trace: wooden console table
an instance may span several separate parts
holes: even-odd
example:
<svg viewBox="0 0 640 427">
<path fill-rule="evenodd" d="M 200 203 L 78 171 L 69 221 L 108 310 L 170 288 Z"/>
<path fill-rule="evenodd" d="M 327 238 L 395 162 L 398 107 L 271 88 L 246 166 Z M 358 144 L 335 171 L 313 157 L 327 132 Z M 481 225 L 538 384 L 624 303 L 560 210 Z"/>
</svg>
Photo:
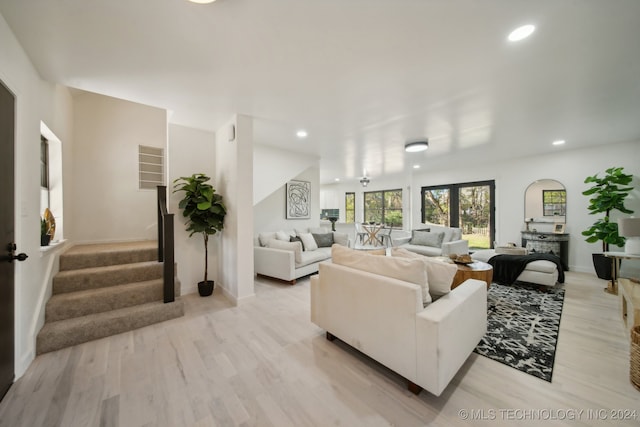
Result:
<svg viewBox="0 0 640 427">
<path fill-rule="evenodd" d="M 627 330 L 640 325 L 640 283 L 634 282 L 630 279 L 624 278 L 619 278 L 619 285 L 622 320 Z"/>
</svg>

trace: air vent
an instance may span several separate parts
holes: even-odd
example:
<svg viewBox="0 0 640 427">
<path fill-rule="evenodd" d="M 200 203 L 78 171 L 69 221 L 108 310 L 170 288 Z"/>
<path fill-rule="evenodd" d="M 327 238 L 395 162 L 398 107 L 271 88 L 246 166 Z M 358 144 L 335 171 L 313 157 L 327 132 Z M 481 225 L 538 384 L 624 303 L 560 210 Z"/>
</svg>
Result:
<svg viewBox="0 0 640 427">
<path fill-rule="evenodd" d="M 145 146 L 139 145 L 139 189 L 150 189 L 155 190 L 158 185 L 164 185 L 164 151 L 162 148 Z"/>
</svg>

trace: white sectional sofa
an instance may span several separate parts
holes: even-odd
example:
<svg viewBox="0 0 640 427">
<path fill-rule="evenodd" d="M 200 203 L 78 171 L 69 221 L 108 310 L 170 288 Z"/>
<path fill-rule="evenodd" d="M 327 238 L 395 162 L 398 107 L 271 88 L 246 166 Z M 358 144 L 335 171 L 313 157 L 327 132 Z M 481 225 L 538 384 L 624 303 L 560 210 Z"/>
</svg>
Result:
<svg viewBox="0 0 640 427">
<path fill-rule="evenodd" d="M 332 263 L 321 262 L 318 275 L 311 276 L 311 321 L 326 331 L 327 339 L 332 340 L 336 337 L 374 359 L 407 379 L 411 391 L 417 394 L 422 388 L 437 396 L 441 394 L 467 359 L 486 332 L 487 322 L 487 287 L 485 282 L 469 279 L 437 300 L 424 306 L 422 294 L 424 282 L 428 280 L 424 262 L 420 259 L 373 255 L 361 251 L 343 250 L 353 252 L 345 257 L 334 252 Z"/>
<path fill-rule="evenodd" d="M 347 234 L 334 232 L 323 228 L 312 228 L 310 229 L 303 229 L 273 232 L 262 232 L 254 237 L 254 269 L 256 274 L 263 277 L 274 278 L 294 285 L 297 279 L 317 272 L 319 263 L 331 259 L 331 245 L 334 243 L 350 247 L 350 241 Z M 302 235 L 306 235 L 308 241 L 310 235 L 331 237 L 330 243 L 326 246 L 314 247 L 305 247 L 302 241 L 291 242 L 291 238 L 298 238 Z"/>
<path fill-rule="evenodd" d="M 447 256 L 451 254 L 469 254 L 468 240 L 462 240 L 462 231 L 460 228 L 448 227 L 432 224 L 425 224 L 423 229 L 413 230 L 410 236 L 392 238 L 393 246 L 402 247 L 416 253 L 427 256 Z"/>
</svg>

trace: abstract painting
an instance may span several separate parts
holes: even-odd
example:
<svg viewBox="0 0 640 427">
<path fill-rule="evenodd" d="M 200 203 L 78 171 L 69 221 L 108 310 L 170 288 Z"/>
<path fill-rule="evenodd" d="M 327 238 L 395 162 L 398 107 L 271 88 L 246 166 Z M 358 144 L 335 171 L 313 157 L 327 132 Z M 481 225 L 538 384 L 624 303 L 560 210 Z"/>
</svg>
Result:
<svg viewBox="0 0 640 427">
<path fill-rule="evenodd" d="M 304 181 L 289 181 L 286 185 L 286 219 L 310 219 L 310 182 Z"/>
</svg>

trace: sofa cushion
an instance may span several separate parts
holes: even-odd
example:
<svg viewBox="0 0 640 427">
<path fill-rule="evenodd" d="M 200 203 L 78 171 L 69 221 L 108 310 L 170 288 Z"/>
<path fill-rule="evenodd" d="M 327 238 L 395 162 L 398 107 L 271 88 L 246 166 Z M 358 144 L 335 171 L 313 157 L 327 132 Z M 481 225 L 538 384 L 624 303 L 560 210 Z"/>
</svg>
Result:
<svg viewBox="0 0 640 427">
<path fill-rule="evenodd" d="M 291 235 L 288 233 L 284 231 L 281 230 L 276 232 L 276 239 L 279 240 L 287 242 L 291 240 L 290 239 Z"/>
<path fill-rule="evenodd" d="M 324 233 L 320 234 L 316 233 L 312 233 L 312 235 L 318 247 L 330 247 L 332 246 L 334 242 L 333 233 Z"/>
<path fill-rule="evenodd" d="M 445 234 L 444 232 L 434 232 L 418 231 L 414 231 L 410 243 L 414 245 L 427 246 L 438 248 L 441 248 Z"/>
<path fill-rule="evenodd" d="M 306 266 L 315 263 L 327 260 L 331 258 L 331 252 L 330 248 L 319 248 L 318 250 L 312 251 L 302 252 L 300 262 L 296 261 L 295 267 L 298 268 Z"/>
<path fill-rule="evenodd" d="M 406 244 L 403 245 L 399 246 L 408 250 L 415 253 L 426 256 L 442 256 L 442 248 L 436 248 L 428 246 Z"/>
<path fill-rule="evenodd" d="M 404 281 L 415 284 L 421 287 L 422 293 L 423 303 L 427 303 L 431 302 L 431 297 L 429 291 L 429 284 L 427 280 L 427 273 L 423 263 L 419 260 L 413 259 L 376 256 L 369 254 L 368 251 L 359 251 L 334 244 L 332 247 L 332 262 L 352 268 Z"/>
<path fill-rule="evenodd" d="M 312 234 L 310 233 L 303 233 L 299 235 L 299 236 L 304 246 L 306 252 L 307 251 L 313 251 L 319 248 Z"/>
<path fill-rule="evenodd" d="M 429 283 L 429 292 L 434 300 L 450 292 L 453 279 L 457 271 L 457 266 L 448 262 L 443 261 L 437 258 L 420 255 L 401 247 L 397 247 L 391 249 L 391 255 L 393 256 L 414 259 L 420 259 L 424 264 L 425 269 L 427 273 L 427 279 Z"/>
<path fill-rule="evenodd" d="M 291 236 L 289 241 L 292 242 L 300 242 L 302 246 L 302 250 L 305 251 L 304 244 L 300 238 L 299 236 Z"/>
<path fill-rule="evenodd" d="M 454 241 L 462 239 L 462 232 L 461 228 L 455 227 L 451 227 L 436 225 L 431 225 L 431 232 L 444 232 L 443 243 Z"/>
<path fill-rule="evenodd" d="M 346 233 L 337 232 L 333 232 L 333 239 L 334 243 L 339 244 L 343 246 L 348 246 L 349 244 L 349 235 Z"/>
<path fill-rule="evenodd" d="M 266 247 L 268 242 L 273 239 L 276 239 L 276 232 L 262 232 L 258 234 L 259 240 L 261 246 Z"/>
<path fill-rule="evenodd" d="M 294 252 L 295 260 L 296 263 L 302 262 L 302 244 L 299 242 L 286 242 L 276 239 L 272 239 L 267 242 L 267 247 L 277 249 L 286 250 Z"/>
</svg>

